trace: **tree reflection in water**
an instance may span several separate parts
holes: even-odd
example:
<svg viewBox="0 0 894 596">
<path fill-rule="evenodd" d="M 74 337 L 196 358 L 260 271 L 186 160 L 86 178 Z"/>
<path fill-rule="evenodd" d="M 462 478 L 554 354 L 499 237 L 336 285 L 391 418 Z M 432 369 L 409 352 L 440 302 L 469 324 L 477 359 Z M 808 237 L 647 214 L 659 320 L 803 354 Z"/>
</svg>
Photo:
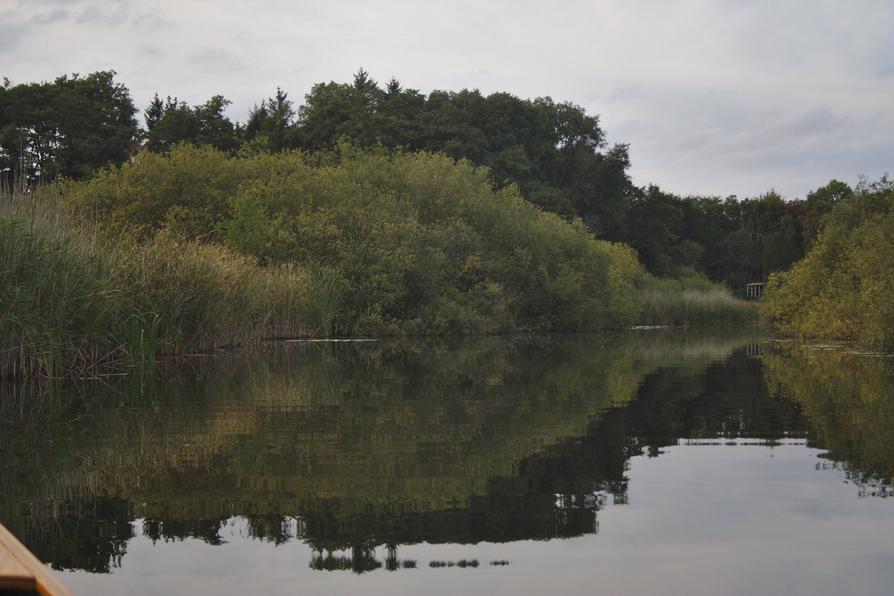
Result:
<svg viewBox="0 0 894 596">
<path fill-rule="evenodd" d="M 883 398 L 892 382 L 892 360 L 754 342 L 753 337 L 700 336 L 677 332 L 651 334 L 486 339 L 459 344 L 394 342 L 293 346 L 258 355 L 217 357 L 189 366 L 166 367 L 149 377 L 134 374 L 115 385 L 67 387 L 5 387 L 0 402 L 1 519 L 43 559 L 58 567 L 105 572 L 120 564 L 137 529 L 157 544 L 191 538 L 220 545 L 234 519 L 242 519 L 249 537 L 279 545 L 298 538 L 313 548 L 312 569 L 357 571 L 414 569 L 416 561 L 399 559 L 398 545 L 424 542 L 461 544 L 572 537 L 598 531 L 597 513 L 606 505 L 627 503 L 627 470 L 631 456 L 656 456 L 682 439 L 753 438 L 772 445 L 791 437 L 807 438 L 863 486 L 864 494 L 883 494 L 892 481 L 892 400 Z"/>
</svg>

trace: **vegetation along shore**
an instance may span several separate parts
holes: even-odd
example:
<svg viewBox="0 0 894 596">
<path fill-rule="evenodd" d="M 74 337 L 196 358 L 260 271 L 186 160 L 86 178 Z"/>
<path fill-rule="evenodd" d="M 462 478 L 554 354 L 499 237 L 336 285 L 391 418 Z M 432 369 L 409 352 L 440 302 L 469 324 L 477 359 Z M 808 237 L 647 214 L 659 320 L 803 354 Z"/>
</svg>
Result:
<svg viewBox="0 0 894 596">
<path fill-rule="evenodd" d="M 747 282 L 771 280 L 768 296 L 770 318 L 785 333 L 840 336 L 890 345 L 889 309 L 873 306 L 889 294 L 891 261 L 869 244 L 890 245 L 891 184 L 885 180 L 856 189 L 834 180 L 801 200 L 785 200 L 773 191 L 756 198 L 679 197 L 652 186 L 637 189 L 630 180 L 626 145 L 608 146 L 597 117 L 572 104 L 471 91 L 420 93 L 393 80 L 382 87 L 361 70 L 351 83 L 316 84 L 297 111 L 283 90 L 254 107 L 247 122 L 234 124 L 223 114 L 228 102 L 219 95 L 198 106 L 157 96 L 145 111 L 142 128 L 128 90 L 110 71 L 0 88 L 0 377 L 84 375 L 166 355 L 256 344 L 267 338 L 452 334 L 593 330 L 645 324 L 736 324 L 754 321 L 758 306 L 732 297 Z M 857 251 L 848 252 L 859 281 L 848 278 L 837 254 L 850 239 L 859 238 Z"/>
</svg>

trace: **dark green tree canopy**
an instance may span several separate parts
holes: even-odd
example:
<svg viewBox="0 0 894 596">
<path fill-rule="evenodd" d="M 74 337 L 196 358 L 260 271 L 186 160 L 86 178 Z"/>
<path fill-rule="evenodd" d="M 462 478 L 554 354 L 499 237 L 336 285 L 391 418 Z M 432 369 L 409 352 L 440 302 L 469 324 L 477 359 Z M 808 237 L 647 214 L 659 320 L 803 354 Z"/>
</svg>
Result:
<svg viewBox="0 0 894 596">
<path fill-rule="evenodd" d="M 137 111 L 126 87 L 115 81 L 115 71 L 99 71 L 83 77 L 77 74 L 60 77 L 51 82 L 11 85 L 7 79 L 0 89 L 0 168 L 7 178 L 30 184 L 51 180 L 60 176 L 83 179 L 96 170 L 109 164 L 120 164 L 130 157 L 138 145 Z"/>
<path fill-rule="evenodd" d="M 146 146 L 152 151 L 163 152 L 180 143 L 189 143 L 199 145 L 208 145 L 223 151 L 235 151 L 241 143 L 241 132 L 223 113 L 230 102 L 220 95 L 215 95 L 203 104 L 193 107 L 175 97 L 168 96 L 163 103 L 157 93 L 147 108 L 145 118 L 147 127 Z"/>
<path fill-rule="evenodd" d="M 293 105 L 286 92 L 277 86 L 275 95 L 254 106 L 250 112 L 245 128 L 245 139 L 250 142 L 258 138 L 267 150 L 275 152 L 284 150 L 295 144 L 291 137 L 294 136 L 292 128 L 295 116 Z"/>
</svg>

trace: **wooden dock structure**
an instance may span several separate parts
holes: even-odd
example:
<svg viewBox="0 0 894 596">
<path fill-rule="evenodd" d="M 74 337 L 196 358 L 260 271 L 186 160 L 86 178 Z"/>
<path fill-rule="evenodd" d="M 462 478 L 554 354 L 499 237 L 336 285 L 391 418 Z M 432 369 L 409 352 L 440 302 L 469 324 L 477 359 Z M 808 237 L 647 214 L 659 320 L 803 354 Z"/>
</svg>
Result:
<svg viewBox="0 0 894 596">
<path fill-rule="evenodd" d="M 745 286 L 745 294 L 746 298 L 756 300 L 760 299 L 763 295 L 765 291 L 767 284 L 766 282 L 755 282 L 753 283 L 747 283 Z"/>
<path fill-rule="evenodd" d="M 8 592 L 38 594 L 42 596 L 71 596 L 70 592 L 53 576 L 49 569 L 40 562 L 20 541 L 0 523 L 0 594 Z"/>
</svg>

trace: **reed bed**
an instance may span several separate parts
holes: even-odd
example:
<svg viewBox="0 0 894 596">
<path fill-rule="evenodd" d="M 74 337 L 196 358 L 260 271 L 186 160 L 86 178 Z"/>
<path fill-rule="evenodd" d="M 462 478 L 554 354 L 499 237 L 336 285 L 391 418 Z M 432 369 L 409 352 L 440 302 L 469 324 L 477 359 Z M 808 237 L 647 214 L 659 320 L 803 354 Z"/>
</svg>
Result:
<svg viewBox="0 0 894 596">
<path fill-rule="evenodd" d="M 0 197 L 0 378 L 73 376 L 89 377 L 177 353 L 204 352 L 239 345 L 255 344 L 268 337 L 312 337 L 328 333 L 336 314 L 330 311 L 336 284 L 325 275 L 293 265 L 260 267 L 255 260 L 218 245 L 205 244 L 162 233 L 145 242 L 123 229 L 113 232 L 71 221 L 54 202 L 51 189 L 25 196 L 8 194 Z"/>
<path fill-rule="evenodd" d="M 759 321 L 759 304 L 735 298 L 728 289 L 703 279 L 661 279 L 646 275 L 639 286 L 639 301 L 641 310 L 639 319 L 643 325 L 696 326 L 719 324 L 739 324 Z"/>
</svg>

